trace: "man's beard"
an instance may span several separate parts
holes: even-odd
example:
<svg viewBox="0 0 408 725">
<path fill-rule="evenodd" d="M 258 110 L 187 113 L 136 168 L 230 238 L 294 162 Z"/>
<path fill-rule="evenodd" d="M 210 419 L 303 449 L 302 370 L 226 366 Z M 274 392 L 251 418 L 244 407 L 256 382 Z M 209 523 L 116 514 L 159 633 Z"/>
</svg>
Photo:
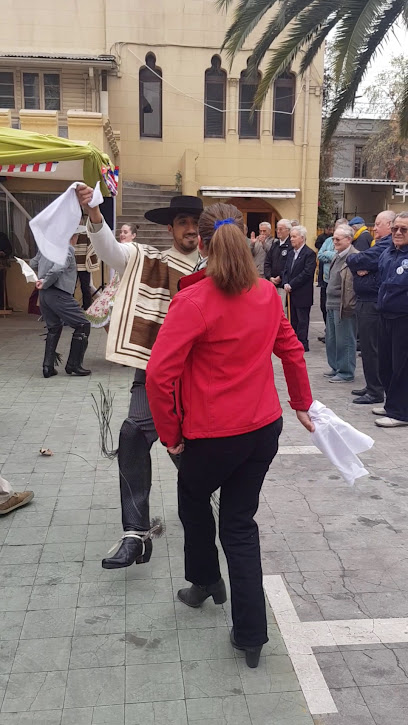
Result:
<svg viewBox="0 0 408 725">
<path fill-rule="evenodd" d="M 185 251 L 193 251 L 197 248 L 198 242 L 198 238 L 187 237 L 185 238 L 183 237 L 179 242 L 179 246 Z"/>
</svg>

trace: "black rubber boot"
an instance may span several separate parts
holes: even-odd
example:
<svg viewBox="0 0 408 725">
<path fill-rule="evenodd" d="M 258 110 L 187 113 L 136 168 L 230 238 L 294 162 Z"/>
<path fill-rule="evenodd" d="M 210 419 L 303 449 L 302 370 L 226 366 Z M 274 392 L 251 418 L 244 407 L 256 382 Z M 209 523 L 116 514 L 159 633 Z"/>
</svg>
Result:
<svg viewBox="0 0 408 725">
<path fill-rule="evenodd" d="M 49 378 L 58 374 L 57 370 L 55 370 L 55 365 L 57 365 L 60 359 L 56 350 L 62 331 L 62 326 L 59 326 L 48 329 L 45 345 L 45 351 L 43 365 L 43 374 L 44 378 Z"/>
<path fill-rule="evenodd" d="M 120 568 L 129 566 L 133 563 L 145 563 L 149 561 L 152 551 L 152 540 L 146 537 L 144 553 L 141 541 L 128 534 L 147 535 L 150 529 L 149 497 L 151 486 L 151 466 L 150 449 L 145 436 L 133 418 L 127 418 L 122 425 L 119 439 L 118 458 L 122 515 L 122 523 L 124 531 L 123 541 L 119 549 L 113 557 L 104 559 L 102 563 L 103 568 Z"/>
<path fill-rule="evenodd" d="M 235 640 L 234 633 L 234 629 L 232 629 L 230 635 L 230 639 L 231 643 L 234 648 L 245 652 L 245 657 L 247 666 L 251 668 L 257 668 L 258 666 L 262 649 L 262 645 L 257 647 L 248 647 L 238 644 Z"/>
<path fill-rule="evenodd" d="M 124 533 L 120 547 L 114 556 L 106 558 L 102 560 L 102 567 L 106 569 L 114 569 L 128 567 L 134 563 L 138 564 L 147 563 L 150 559 L 152 552 L 152 542 L 150 538 L 146 539 L 143 537 L 148 536 L 148 532 L 131 532 L 129 531 Z"/>
<path fill-rule="evenodd" d="M 212 597 L 215 604 L 222 604 L 226 602 L 227 598 L 224 580 L 221 578 L 217 583 L 204 586 L 194 585 L 190 587 L 179 590 L 177 594 L 179 600 L 191 607 L 196 608 L 200 607 L 207 598 Z"/>
<path fill-rule="evenodd" d="M 73 374 L 79 376 L 87 376 L 91 374 L 91 370 L 84 369 L 82 366 L 83 359 L 88 345 L 88 336 L 83 332 L 74 331 L 72 339 L 69 356 L 65 369 L 66 373 L 70 375 Z"/>
</svg>

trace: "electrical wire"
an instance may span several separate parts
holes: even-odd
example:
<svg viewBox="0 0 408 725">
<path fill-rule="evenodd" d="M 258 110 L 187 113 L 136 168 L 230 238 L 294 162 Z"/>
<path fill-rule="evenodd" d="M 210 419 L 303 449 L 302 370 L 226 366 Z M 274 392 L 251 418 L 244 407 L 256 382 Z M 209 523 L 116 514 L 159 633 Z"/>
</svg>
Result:
<svg viewBox="0 0 408 725">
<path fill-rule="evenodd" d="M 199 103 L 203 106 L 222 113 L 227 113 L 232 109 L 220 109 L 207 103 L 204 101 L 186 93 L 168 81 L 159 74 L 149 67 L 150 72 L 179 94 L 194 101 Z M 254 113 L 264 114 L 263 113 L 271 114 L 270 113 L 293 116 L 299 100 L 305 88 L 305 84 L 303 82 L 294 103 L 292 111 L 281 111 L 272 109 L 272 111 L 266 110 L 258 110 Z M 128 51 L 145 67 L 145 61 L 140 58 L 134 51 L 128 48 Z M 237 108 L 238 113 L 250 113 L 252 109 L 247 109 Z M 125 71 L 124 74 L 138 81 L 138 77 Z"/>
</svg>

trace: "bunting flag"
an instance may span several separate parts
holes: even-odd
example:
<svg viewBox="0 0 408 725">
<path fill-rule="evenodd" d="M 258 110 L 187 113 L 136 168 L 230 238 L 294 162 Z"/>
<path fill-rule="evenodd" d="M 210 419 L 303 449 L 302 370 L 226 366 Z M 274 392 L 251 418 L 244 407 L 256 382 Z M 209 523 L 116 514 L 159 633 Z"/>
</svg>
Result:
<svg viewBox="0 0 408 725">
<path fill-rule="evenodd" d="M 45 163 L 21 164 L 6 164 L 0 165 L 0 173 L 7 174 L 13 173 L 36 172 L 53 172 L 57 169 L 58 162 L 47 162 Z"/>
<path fill-rule="evenodd" d="M 113 196 L 116 196 L 118 192 L 118 187 L 119 167 L 117 166 L 113 169 L 106 167 L 102 167 L 101 171 L 106 185 Z"/>
</svg>

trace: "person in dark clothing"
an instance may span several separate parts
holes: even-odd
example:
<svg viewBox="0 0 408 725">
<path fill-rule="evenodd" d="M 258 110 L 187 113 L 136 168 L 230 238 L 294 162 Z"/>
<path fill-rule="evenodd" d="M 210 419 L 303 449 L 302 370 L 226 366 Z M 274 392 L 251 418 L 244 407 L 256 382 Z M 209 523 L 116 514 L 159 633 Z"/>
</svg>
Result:
<svg viewBox="0 0 408 725">
<path fill-rule="evenodd" d="M 39 303 L 42 316 L 47 327 L 47 333 L 43 366 L 43 378 L 49 378 L 58 374 L 55 367 L 59 358 L 57 351 L 57 346 L 60 338 L 64 323 L 74 328 L 69 355 L 65 369 L 68 375 L 87 376 L 92 372 L 82 367 L 83 360 L 88 344 L 88 339 L 91 327 L 78 303 L 73 297 L 76 284 L 77 272 L 74 248 L 79 234 L 75 233 L 71 239 L 66 261 L 64 265 L 56 264 L 49 260 L 39 251 L 34 258 L 30 261 L 30 265 L 34 270 L 38 270 L 38 280 L 35 285 L 39 291 Z"/>
<path fill-rule="evenodd" d="M 353 390 L 352 394 L 359 396 L 352 403 L 359 404 L 367 404 L 382 403 L 384 398 L 384 390 L 379 376 L 378 342 L 379 314 L 377 308 L 377 301 L 380 284 L 378 269 L 378 262 L 384 251 L 389 248 L 392 243 L 391 228 L 396 216 L 393 211 L 384 211 L 377 215 L 375 223 L 375 232 L 376 244 L 369 249 L 356 255 L 348 257 L 347 263 L 353 274 L 354 289 L 357 296 L 356 311 L 360 340 L 361 354 L 366 386 L 360 390 Z"/>
<path fill-rule="evenodd" d="M 290 233 L 292 248 L 288 253 L 282 280 L 285 291 L 289 294 L 288 309 L 289 318 L 298 338 L 303 345 L 305 352 L 309 352 L 309 342 L 308 337 L 311 305 L 313 305 L 313 284 L 316 265 L 316 253 L 306 245 L 307 229 L 302 226 L 294 226 Z"/>
<path fill-rule="evenodd" d="M 408 426 L 408 263 L 408 212 L 401 212 L 396 218 L 392 228 L 392 245 L 381 254 L 378 266 L 380 282 L 378 297 L 378 308 L 380 315 L 378 349 L 380 378 L 384 388 L 386 397 L 384 408 L 374 408 L 373 413 L 380 416 L 375 422 L 377 426 L 387 428 L 402 426 Z"/>
<path fill-rule="evenodd" d="M 283 288 L 282 276 L 286 261 L 288 252 L 291 248 L 290 236 L 291 224 L 290 220 L 282 219 L 277 224 L 276 230 L 277 232 L 277 238 L 273 243 L 266 255 L 264 269 L 264 275 L 266 279 L 271 281 L 275 286 L 282 301 L 283 306 L 285 307 L 286 294 Z"/>
<path fill-rule="evenodd" d="M 10 241 L 8 237 L 4 232 L 0 232 L 0 309 L 4 309 L 5 301 L 5 296 L 4 292 L 5 284 L 5 269 L 2 265 L 2 261 L 8 259 L 12 254 L 12 247 Z"/>
<path fill-rule="evenodd" d="M 324 279 L 323 275 L 324 265 L 319 262 L 318 267 L 318 278 L 317 285 L 320 289 L 320 307 L 324 322 L 326 325 L 326 319 L 327 315 L 326 310 L 326 297 L 327 283 Z M 323 232 L 316 237 L 315 244 L 315 248 L 319 251 L 326 240 L 332 237 L 334 230 L 334 225 L 326 225 Z M 325 343 L 325 335 L 318 336 L 318 340 L 323 343 Z"/>
<path fill-rule="evenodd" d="M 358 251 L 364 251 L 369 248 L 370 248 L 373 241 L 373 237 L 368 230 L 364 220 L 362 217 L 357 216 L 349 221 L 349 224 L 352 228 L 354 232 L 353 245 L 354 249 Z"/>
</svg>

